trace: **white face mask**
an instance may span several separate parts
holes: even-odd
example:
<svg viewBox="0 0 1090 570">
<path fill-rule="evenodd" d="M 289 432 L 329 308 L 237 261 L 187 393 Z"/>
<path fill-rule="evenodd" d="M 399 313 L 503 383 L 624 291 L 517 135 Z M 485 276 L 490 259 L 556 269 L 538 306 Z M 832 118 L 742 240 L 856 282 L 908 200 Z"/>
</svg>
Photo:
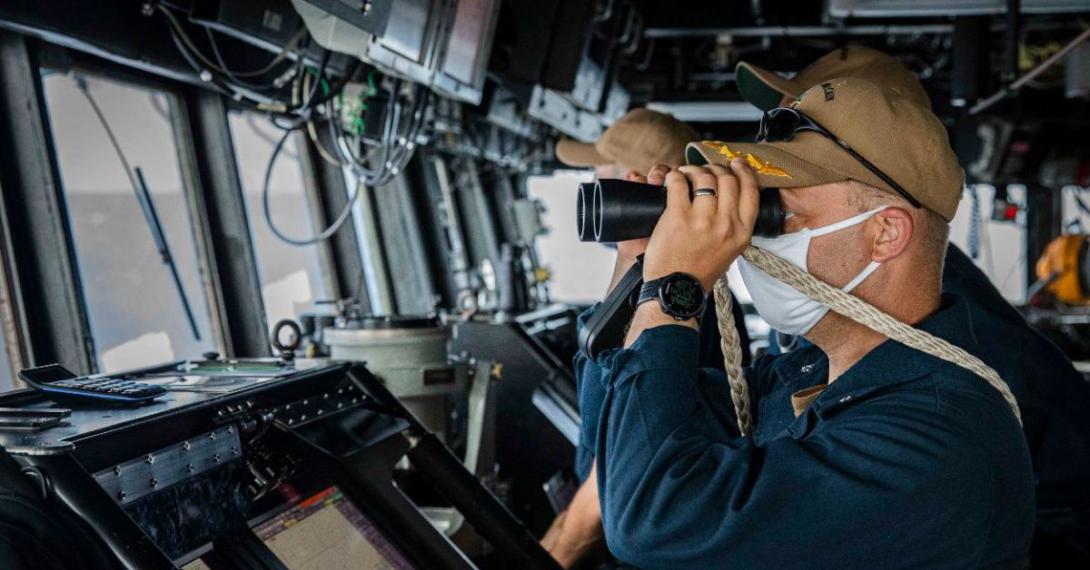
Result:
<svg viewBox="0 0 1090 570">
<path fill-rule="evenodd" d="M 773 329 L 789 335 L 804 335 L 827 313 L 828 308 L 798 291 L 789 285 L 770 276 L 739 256 L 738 261 L 741 275 L 757 310 Z M 807 272 L 807 259 L 811 240 L 815 237 L 839 231 L 862 223 L 885 208 L 881 207 L 844 220 L 815 229 L 806 229 L 772 238 L 753 237 L 752 244 L 779 256 Z M 846 293 L 851 291 L 878 269 L 881 263 L 873 261 L 843 288 Z"/>
</svg>

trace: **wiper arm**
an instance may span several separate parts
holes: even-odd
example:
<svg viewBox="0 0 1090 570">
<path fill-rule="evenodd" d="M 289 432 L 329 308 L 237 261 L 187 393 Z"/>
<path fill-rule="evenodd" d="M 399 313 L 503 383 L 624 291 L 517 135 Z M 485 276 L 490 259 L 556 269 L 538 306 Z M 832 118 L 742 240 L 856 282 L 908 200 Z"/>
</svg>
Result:
<svg viewBox="0 0 1090 570">
<path fill-rule="evenodd" d="M 137 166 L 134 170 L 137 187 L 136 195 L 141 209 L 156 247 L 163 263 L 168 266 L 174 282 L 177 293 L 188 321 L 195 340 L 201 340 L 198 326 L 171 252 L 151 195 L 147 187 L 141 168 Z"/>
</svg>

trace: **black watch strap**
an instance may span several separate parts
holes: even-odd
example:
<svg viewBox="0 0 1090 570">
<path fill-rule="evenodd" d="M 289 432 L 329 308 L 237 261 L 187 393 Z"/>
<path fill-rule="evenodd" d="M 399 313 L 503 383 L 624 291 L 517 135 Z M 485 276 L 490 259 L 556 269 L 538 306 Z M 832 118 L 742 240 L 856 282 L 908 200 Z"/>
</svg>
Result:
<svg viewBox="0 0 1090 570">
<path fill-rule="evenodd" d="M 653 280 L 644 282 L 640 289 L 636 304 L 638 306 L 649 301 L 658 301 L 658 290 L 665 278 L 659 278 Z"/>
</svg>

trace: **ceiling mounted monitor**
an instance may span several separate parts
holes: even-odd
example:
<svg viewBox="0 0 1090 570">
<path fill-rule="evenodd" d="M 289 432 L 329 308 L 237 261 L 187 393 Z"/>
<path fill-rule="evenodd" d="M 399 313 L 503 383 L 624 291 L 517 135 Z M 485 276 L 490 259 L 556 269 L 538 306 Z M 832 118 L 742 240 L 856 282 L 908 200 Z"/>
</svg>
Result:
<svg viewBox="0 0 1090 570">
<path fill-rule="evenodd" d="M 436 61 L 444 31 L 444 14 L 448 13 L 450 0 L 398 0 L 384 20 L 381 34 L 370 33 L 338 15 L 319 6 L 326 2 L 312 2 L 308 0 L 292 0 L 292 4 L 299 13 L 316 42 L 326 49 L 355 56 L 389 74 L 430 86 L 435 75 Z"/>
<path fill-rule="evenodd" d="M 384 33 L 394 0 L 301 0 L 365 32 L 376 35 L 380 35 Z"/>
<path fill-rule="evenodd" d="M 454 9 L 453 19 L 434 83 L 436 90 L 453 98 L 476 104 L 480 102 L 491 50 L 499 8 L 499 0 L 458 0 Z"/>
</svg>

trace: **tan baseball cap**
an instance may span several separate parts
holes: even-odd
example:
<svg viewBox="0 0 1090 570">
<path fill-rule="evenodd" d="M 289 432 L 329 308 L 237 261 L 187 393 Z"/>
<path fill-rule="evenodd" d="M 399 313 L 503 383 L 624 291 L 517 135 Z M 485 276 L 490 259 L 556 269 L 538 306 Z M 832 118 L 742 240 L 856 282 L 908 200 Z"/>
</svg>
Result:
<svg viewBox="0 0 1090 570">
<path fill-rule="evenodd" d="M 557 158 L 563 163 L 570 166 L 587 167 L 619 162 L 625 169 L 645 173 L 658 163 L 673 166 L 684 164 L 686 144 L 698 138 L 698 132 L 670 115 L 643 108 L 638 108 L 630 111 L 611 125 L 595 143 L 586 143 L 564 138 L 558 142 L 555 150 Z"/>
<path fill-rule="evenodd" d="M 923 205 L 949 220 L 953 218 L 962 194 L 964 174 L 950 145 L 946 130 L 937 117 L 926 108 L 862 78 L 833 78 L 803 92 L 794 106 L 840 139 L 902 187 Z M 755 171 L 760 187 L 790 188 L 854 180 L 897 194 L 895 190 L 833 141 L 820 134 L 808 131 L 795 134 L 790 141 L 758 143 L 707 141 L 690 144 L 686 152 L 689 164 L 727 164 L 735 158 L 744 158 Z"/>
<path fill-rule="evenodd" d="M 789 79 L 778 74 L 741 61 L 736 68 L 736 78 L 739 92 L 746 100 L 763 110 L 779 107 L 783 96 L 797 97 L 812 86 L 834 78 L 857 77 L 868 80 L 929 109 L 931 105 L 930 100 L 915 74 L 894 58 L 880 51 L 865 46 L 850 45 L 837 49 L 818 59 Z"/>
</svg>

